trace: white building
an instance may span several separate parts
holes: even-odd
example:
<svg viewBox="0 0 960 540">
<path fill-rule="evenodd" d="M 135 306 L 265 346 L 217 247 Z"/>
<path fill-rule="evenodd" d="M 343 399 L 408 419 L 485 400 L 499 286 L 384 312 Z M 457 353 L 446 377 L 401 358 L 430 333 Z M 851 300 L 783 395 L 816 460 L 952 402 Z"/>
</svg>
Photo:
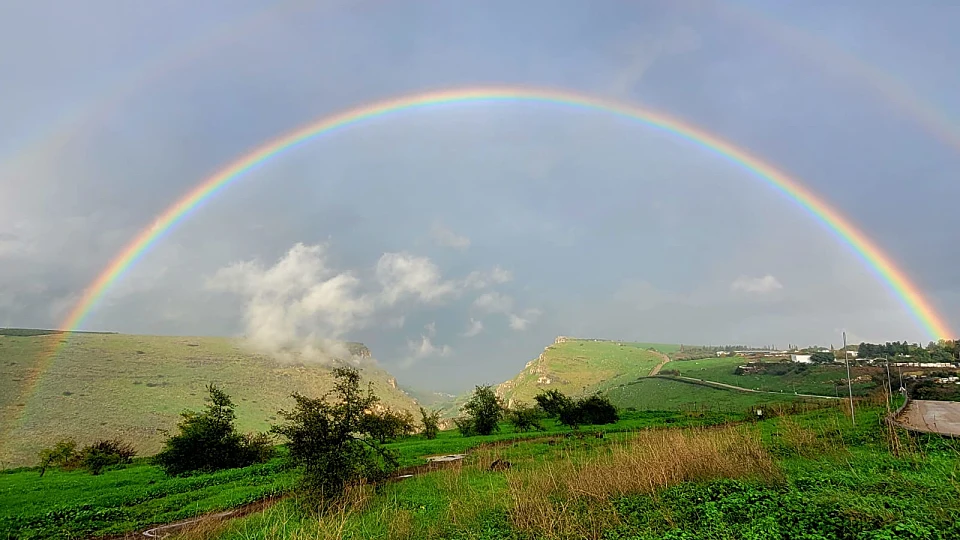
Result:
<svg viewBox="0 0 960 540">
<path fill-rule="evenodd" d="M 807 354 L 791 354 L 790 356 L 791 362 L 800 363 L 806 363 L 804 364 L 812 363 L 811 355 Z"/>
</svg>

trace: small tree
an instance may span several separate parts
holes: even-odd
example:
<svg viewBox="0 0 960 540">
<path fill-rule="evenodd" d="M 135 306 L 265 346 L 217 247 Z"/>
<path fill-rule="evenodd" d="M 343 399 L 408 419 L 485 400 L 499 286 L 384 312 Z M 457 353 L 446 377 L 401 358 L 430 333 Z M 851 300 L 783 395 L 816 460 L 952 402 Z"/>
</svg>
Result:
<svg viewBox="0 0 960 540">
<path fill-rule="evenodd" d="M 378 412 L 368 412 L 364 418 L 364 428 L 368 433 L 382 444 L 394 439 L 413 433 L 414 429 L 413 418 L 412 414 L 408 411 L 393 411 L 388 408 Z"/>
<path fill-rule="evenodd" d="M 120 464 L 129 464 L 136 453 L 131 445 L 118 439 L 114 440 L 99 440 L 85 447 L 78 453 L 76 458 L 79 466 L 84 468 L 94 475 L 98 475 L 107 467 Z"/>
<path fill-rule="evenodd" d="M 437 437 L 439 430 L 439 425 L 440 411 L 434 411 L 428 412 L 422 407 L 419 408 L 423 426 L 423 434 L 426 439 L 434 439 Z"/>
<path fill-rule="evenodd" d="M 468 416 L 455 417 L 453 421 L 461 435 L 465 437 L 470 437 L 477 434 L 474 423 L 472 418 Z"/>
<path fill-rule="evenodd" d="M 154 462 L 162 467 L 168 474 L 177 475 L 195 471 L 210 471 L 245 466 L 269 457 L 270 452 L 263 449 L 265 436 L 247 437 L 237 432 L 234 425 L 235 415 L 233 402 L 226 393 L 213 383 L 206 387 L 209 393 L 208 404 L 203 412 L 185 411 L 181 413 L 182 419 L 178 425 L 179 433 L 167 439 L 163 450 L 155 456 Z"/>
<path fill-rule="evenodd" d="M 536 407 L 532 407 L 522 403 L 515 403 L 513 408 L 507 414 L 507 418 L 517 431 L 524 432 L 531 430 L 542 431 L 544 428 L 540 422 L 543 415 L 540 409 Z"/>
<path fill-rule="evenodd" d="M 503 417 L 503 407 L 502 402 L 490 385 L 477 386 L 470 400 L 464 405 L 463 409 L 471 420 L 475 433 L 482 435 L 488 435 L 499 430 L 499 422 Z"/>
<path fill-rule="evenodd" d="M 40 477 L 44 475 L 47 468 L 51 466 L 64 467 L 73 460 L 76 454 L 77 443 L 72 439 L 63 439 L 57 443 L 52 447 L 41 450 L 39 454 L 40 462 Z"/>
<path fill-rule="evenodd" d="M 548 417 L 558 417 L 560 412 L 571 404 L 571 399 L 555 388 L 539 393 L 534 399 L 538 405 Z"/>
<path fill-rule="evenodd" d="M 351 368 L 336 368 L 333 373 L 336 379 L 334 390 L 319 398 L 309 398 L 297 393 L 293 394 L 296 405 L 292 411 L 279 411 L 286 423 L 272 427 L 272 431 L 289 439 L 289 457 L 293 463 L 303 468 L 303 486 L 308 494 L 326 500 L 337 498 L 348 484 L 363 481 L 378 481 L 386 478 L 398 464 L 394 456 L 379 446 L 369 430 L 370 426 L 365 420 L 367 413 L 380 401 L 369 386 L 366 394 L 360 390 L 360 372 Z M 327 401 L 332 394 L 337 396 L 337 402 Z"/>
</svg>

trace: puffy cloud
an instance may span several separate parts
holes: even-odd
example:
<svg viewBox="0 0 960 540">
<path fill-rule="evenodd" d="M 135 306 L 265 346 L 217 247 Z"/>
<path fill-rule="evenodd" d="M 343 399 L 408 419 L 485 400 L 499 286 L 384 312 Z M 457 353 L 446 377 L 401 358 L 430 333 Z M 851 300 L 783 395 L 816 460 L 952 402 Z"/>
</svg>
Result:
<svg viewBox="0 0 960 540">
<path fill-rule="evenodd" d="M 510 328 L 517 331 L 524 331 L 529 325 L 533 323 L 542 315 L 542 311 L 536 308 L 532 308 L 523 311 L 522 315 L 512 314 L 508 314 Z"/>
<path fill-rule="evenodd" d="M 413 297 L 418 300 L 428 303 L 438 302 L 457 294 L 459 287 L 455 281 L 443 280 L 440 270 L 429 258 L 405 253 L 385 253 L 378 262 L 376 268 L 376 277 L 383 288 L 382 299 L 388 305 L 392 305 L 407 297 Z"/>
<path fill-rule="evenodd" d="M 298 242 L 272 267 L 264 267 L 259 261 L 239 262 L 221 269 L 207 282 L 208 289 L 236 293 L 245 298 L 244 320 L 247 340 L 258 350 L 291 360 L 297 358 L 312 361 L 325 361 L 333 357 L 348 358 L 349 354 L 339 341 L 345 334 L 368 324 L 376 306 L 374 297 L 359 293 L 360 280 L 349 272 L 337 273 L 328 267 L 325 260 L 325 246 L 307 246 Z"/>
<path fill-rule="evenodd" d="M 474 337 L 478 335 L 482 332 L 484 327 L 482 321 L 470 318 L 468 327 L 466 331 L 461 334 L 461 336 L 466 337 Z"/>
<path fill-rule="evenodd" d="M 783 289 L 783 286 L 776 277 L 768 274 L 762 277 L 753 278 L 745 276 L 741 276 L 732 282 L 730 286 L 731 290 L 757 294 L 768 294 Z"/>
<path fill-rule="evenodd" d="M 475 271 L 470 273 L 464 280 L 464 285 L 476 289 L 482 289 L 490 286 L 507 283 L 513 280 L 513 273 L 496 265 L 490 272 Z"/>
<path fill-rule="evenodd" d="M 436 244 L 445 247 L 449 247 L 463 251 L 470 247 L 471 241 L 468 237 L 457 234 L 440 223 L 434 223 L 431 229 L 431 236 L 434 240 Z"/>
<path fill-rule="evenodd" d="M 421 335 L 419 342 L 412 340 L 407 340 L 407 345 L 410 355 L 403 361 L 403 367 L 408 367 L 417 361 L 433 357 L 445 357 L 450 355 L 454 350 L 448 345 L 435 345 L 430 337 L 426 335 Z"/>
<path fill-rule="evenodd" d="M 482 294 L 473 301 L 473 306 L 479 310 L 486 313 L 502 313 L 507 314 L 513 309 L 513 301 L 512 297 L 494 291 Z"/>
</svg>

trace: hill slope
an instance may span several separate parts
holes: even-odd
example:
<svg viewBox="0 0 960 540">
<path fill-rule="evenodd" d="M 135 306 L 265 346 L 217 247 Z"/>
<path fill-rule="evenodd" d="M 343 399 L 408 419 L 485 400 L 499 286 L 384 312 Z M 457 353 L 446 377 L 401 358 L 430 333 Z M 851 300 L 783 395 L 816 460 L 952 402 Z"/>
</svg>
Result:
<svg viewBox="0 0 960 540">
<path fill-rule="evenodd" d="M 678 345 L 652 344 L 568 338 L 560 336 L 537 358 L 529 362 L 516 377 L 499 385 L 496 392 L 508 402 L 515 401 L 532 402 L 533 397 L 542 390 L 555 388 L 569 395 L 577 395 L 599 391 L 605 391 L 647 375 L 659 364 L 667 359 L 665 354 L 680 350 Z"/>
<path fill-rule="evenodd" d="M 0 466 L 8 467 L 35 463 L 38 450 L 64 437 L 73 437 L 82 444 L 95 438 L 119 436 L 133 443 L 141 455 L 158 452 L 165 437 L 163 430 L 174 430 L 181 410 L 202 408 L 208 382 L 223 386 L 237 405 L 238 426 L 244 431 L 265 430 L 276 418 L 277 410 L 292 407 L 291 393 L 296 391 L 317 397 L 331 387 L 331 366 L 279 364 L 272 358 L 247 351 L 239 340 L 217 337 L 183 337 L 72 333 L 69 337 L 59 333 L 0 330 Z M 362 359 L 361 373 L 387 406 L 414 410 L 415 401 L 398 389 L 394 378 L 374 364 L 367 349 L 359 344 L 351 344 L 351 352 Z M 44 352 L 63 342 L 63 348 L 53 361 L 44 359 Z"/>
</svg>

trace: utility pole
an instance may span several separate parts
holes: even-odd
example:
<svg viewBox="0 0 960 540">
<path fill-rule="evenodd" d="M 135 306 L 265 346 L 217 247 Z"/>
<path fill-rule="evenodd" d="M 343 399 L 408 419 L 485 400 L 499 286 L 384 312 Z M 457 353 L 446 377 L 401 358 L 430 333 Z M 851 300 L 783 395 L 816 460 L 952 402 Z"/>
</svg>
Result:
<svg viewBox="0 0 960 540">
<path fill-rule="evenodd" d="M 852 423 L 856 424 L 855 423 L 855 418 L 854 403 L 852 393 L 852 381 L 851 377 L 847 350 L 846 345 L 846 335 L 844 330 L 842 334 L 843 336 L 844 360 L 846 367 L 847 376 L 848 384 L 848 388 L 851 410 L 851 415 Z"/>
<path fill-rule="evenodd" d="M 887 408 L 889 413 L 890 404 L 892 400 L 891 379 L 890 375 L 889 356 L 886 363 L 887 385 L 886 391 L 887 399 Z"/>
</svg>

